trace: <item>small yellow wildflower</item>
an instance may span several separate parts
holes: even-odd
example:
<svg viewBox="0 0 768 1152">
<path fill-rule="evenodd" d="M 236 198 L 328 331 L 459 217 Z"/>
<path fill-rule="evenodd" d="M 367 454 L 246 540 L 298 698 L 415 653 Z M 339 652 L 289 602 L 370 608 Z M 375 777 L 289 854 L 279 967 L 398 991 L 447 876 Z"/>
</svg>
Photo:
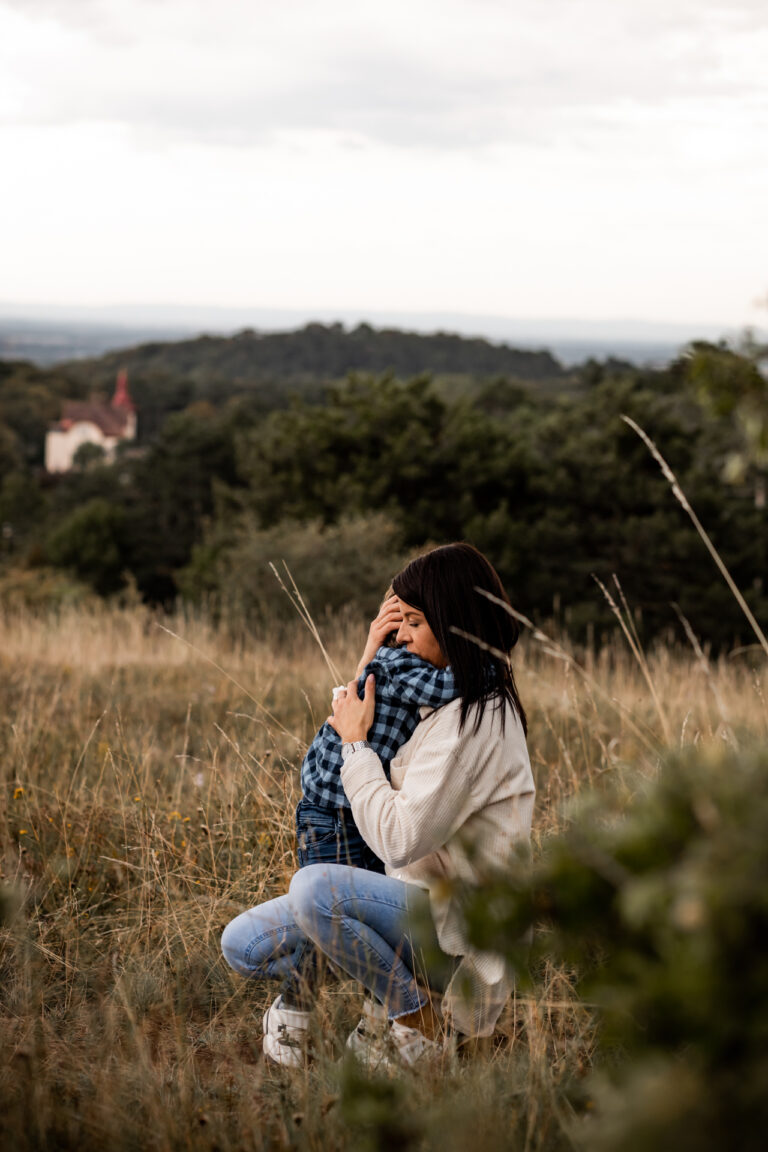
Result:
<svg viewBox="0 0 768 1152">
<path fill-rule="evenodd" d="M 167 818 L 169 821 L 175 819 L 181 819 L 181 813 L 175 810 L 169 812 Z"/>
<path fill-rule="evenodd" d="M 139 795 L 137 795 L 133 797 L 134 802 L 140 802 L 141 800 L 141 796 Z"/>
<path fill-rule="evenodd" d="M 15 788 L 13 795 L 13 799 L 16 800 L 23 796 L 25 791 L 23 787 L 20 786 Z"/>
<path fill-rule="evenodd" d="M 19 829 L 19 834 L 20 836 L 28 834 L 28 830 L 26 829 Z"/>
<path fill-rule="evenodd" d="M 191 817 L 187 816 L 183 818 L 183 822 L 190 822 Z"/>
</svg>

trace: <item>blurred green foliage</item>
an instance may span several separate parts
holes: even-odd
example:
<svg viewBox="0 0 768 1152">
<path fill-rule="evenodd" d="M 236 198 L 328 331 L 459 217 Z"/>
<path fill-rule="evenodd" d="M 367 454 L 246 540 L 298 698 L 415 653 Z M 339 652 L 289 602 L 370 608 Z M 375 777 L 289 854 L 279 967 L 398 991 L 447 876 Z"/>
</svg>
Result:
<svg viewBox="0 0 768 1152">
<path fill-rule="evenodd" d="M 697 342 L 692 347 L 688 371 L 688 376 L 705 406 L 717 417 L 725 417 L 731 420 L 739 430 L 738 442 L 725 458 L 723 471 L 725 479 L 731 482 L 743 482 L 751 471 L 756 481 L 756 499 L 765 504 L 765 473 L 768 468 L 768 381 L 758 368 L 757 359 L 761 349 L 755 349 L 755 358 L 739 356 L 727 348 L 713 349 L 708 345 Z"/>
<path fill-rule="evenodd" d="M 762 750 L 701 753 L 694 750 L 667 760 L 656 780 L 628 776 L 611 791 L 580 801 L 565 832 L 549 841 L 532 871 L 523 860 L 510 872 L 494 877 L 468 901 L 467 918 L 472 938 L 479 947 L 501 951 L 523 972 L 526 958 L 519 944 L 528 925 L 540 923 L 534 953 L 556 957 L 579 970 L 581 994 L 600 1009 L 602 1059 L 589 1087 L 598 1106 L 578 1135 L 591 1147 L 642 1152 L 763 1148 L 768 1112 L 768 958 L 764 947 L 768 926 L 768 752 Z"/>
<path fill-rule="evenodd" d="M 100 603 L 90 586 L 63 570 L 47 566 L 39 566 L 32 568 L 6 568 L 0 572 L 0 602 L 5 609 L 34 613 L 40 611 L 44 613 L 67 606 L 82 605 L 90 608 Z"/>
<path fill-rule="evenodd" d="M 76 451 L 73 458 L 73 465 L 77 468 L 87 468 L 95 465 L 104 463 L 106 456 L 103 446 L 93 443 L 87 442 L 82 444 Z"/>
</svg>

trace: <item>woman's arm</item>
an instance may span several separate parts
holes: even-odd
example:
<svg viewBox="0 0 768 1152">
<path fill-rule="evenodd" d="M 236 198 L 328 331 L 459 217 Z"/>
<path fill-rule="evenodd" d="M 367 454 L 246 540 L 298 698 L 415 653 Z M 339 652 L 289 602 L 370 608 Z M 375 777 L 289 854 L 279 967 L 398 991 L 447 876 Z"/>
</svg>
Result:
<svg viewBox="0 0 768 1152">
<path fill-rule="evenodd" d="M 515 797 L 533 793 L 533 783 L 523 733 L 511 715 L 507 716 L 506 732 L 502 737 L 497 726 L 484 724 L 479 732 L 474 732 L 469 722 L 462 732 L 458 732 L 458 706 L 449 705 L 422 721 L 422 736 L 407 766 L 400 791 L 393 789 L 385 777 L 378 757 L 370 748 L 357 751 L 342 764 L 341 779 L 356 822 L 368 845 L 389 865 L 398 868 L 419 860 L 443 847 L 474 815 L 505 797 L 514 805 Z"/>
<path fill-rule="evenodd" d="M 342 782 L 359 829 L 367 843 L 389 866 L 401 867 L 427 856 L 445 845 L 447 841 L 466 821 L 476 806 L 466 772 L 462 771 L 460 750 L 457 746 L 455 723 L 434 732 L 419 749 L 418 758 L 408 766 L 402 788 L 395 791 L 385 777 L 379 758 L 371 749 L 364 749 L 351 756 L 342 766 Z"/>
<path fill-rule="evenodd" d="M 395 868 L 405 866 L 443 847 L 472 814 L 484 807 L 501 788 L 508 795 L 522 795 L 534 791 L 529 759 L 522 730 L 516 718 L 508 713 L 504 737 L 488 713 L 479 731 L 474 731 L 470 720 L 459 733 L 459 703 L 441 708 L 423 721 L 422 738 L 407 768 L 401 790 L 394 790 L 385 775 L 379 756 L 370 748 L 358 750 L 341 765 L 341 780 L 359 830 L 376 855 Z M 364 698 L 358 699 L 355 680 L 351 682 L 345 695 L 334 701 L 334 713 L 328 720 L 346 743 L 365 739 L 373 718 L 375 705 L 374 676 L 367 677 Z"/>
</svg>

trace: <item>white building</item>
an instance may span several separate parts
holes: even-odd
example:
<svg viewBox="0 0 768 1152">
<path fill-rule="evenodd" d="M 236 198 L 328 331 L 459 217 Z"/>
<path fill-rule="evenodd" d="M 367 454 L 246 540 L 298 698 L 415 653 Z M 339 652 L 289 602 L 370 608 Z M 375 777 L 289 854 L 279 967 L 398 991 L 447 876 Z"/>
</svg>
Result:
<svg viewBox="0 0 768 1152">
<path fill-rule="evenodd" d="M 65 401 L 63 406 L 61 419 L 47 431 L 45 446 L 45 467 L 48 472 L 64 472 L 72 469 L 75 453 L 84 444 L 93 444 L 103 448 L 106 458 L 111 460 L 120 441 L 136 439 L 136 409 L 128 391 L 127 372 L 121 371 L 117 377 L 115 393 L 110 404 L 94 401 Z"/>
</svg>

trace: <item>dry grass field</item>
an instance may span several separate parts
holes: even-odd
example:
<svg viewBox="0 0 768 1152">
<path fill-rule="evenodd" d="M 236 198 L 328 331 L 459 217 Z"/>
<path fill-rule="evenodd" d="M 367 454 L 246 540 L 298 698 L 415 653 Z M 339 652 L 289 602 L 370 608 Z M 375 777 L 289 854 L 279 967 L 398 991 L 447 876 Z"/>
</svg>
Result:
<svg viewBox="0 0 768 1152">
<path fill-rule="evenodd" d="M 292 818 L 302 752 L 326 713 L 332 680 L 321 653 L 301 624 L 279 635 L 238 642 L 191 617 L 158 622 L 144 610 L 94 606 L 49 617 L 9 613 L 0 619 L 0 730 L 2 863 L 0 1134 L 3 1149 L 128 1150 L 306 1148 L 560 1149 L 569 1147 L 570 1094 L 593 1060 L 593 1022 L 564 971 L 548 967 L 535 973 L 534 993 L 513 1000 L 492 1043 L 442 1076 L 422 1070 L 394 1080 L 368 1080 L 342 1059 L 344 1038 L 359 1016 L 359 996 L 349 982 L 329 982 L 317 1004 L 317 1061 L 300 1074 L 271 1069 L 261 1061 L 261 1014 L 274 994 L 268 985 L 235 977 L 219 955 L 219 932 L 235 913 L 284 889 L 295 866 Z M 765 739 L 768 710 L 749 652 L 708 663 L 691 650 L 652 649 L 643 668 L 622 638 L 573 662 L 571 651 L 526 634 L 515 665 L 530 720 L 529 746 L 537 784 L 536 845 L 567 818 L 567 802 L 582 790 L 622 778 L 627 767 L 654 774 L 665 747 Z M 322 629 L 336 665 L 351 671 L 363 640 L 363 628 L 344 621 Z"/>
</svg>

